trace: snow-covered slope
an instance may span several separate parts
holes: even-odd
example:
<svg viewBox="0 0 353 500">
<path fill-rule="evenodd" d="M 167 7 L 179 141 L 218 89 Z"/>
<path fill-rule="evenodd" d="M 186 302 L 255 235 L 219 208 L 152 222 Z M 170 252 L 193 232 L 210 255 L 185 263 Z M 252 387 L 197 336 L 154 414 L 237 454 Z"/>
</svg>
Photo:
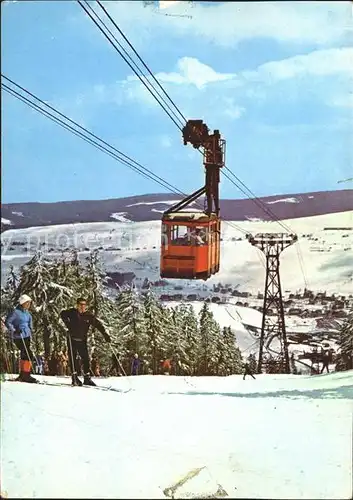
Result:
<svg viewBox="0 0 353 500">
<path fill-rule="evenodd" d="M 174 193 L 158 193 L 141 195 L 123 198 L 102 200 L 80 200 L 49 203 L 14 203 L 2 205 L 2 216 L 10 221 L 14 228 L 23 228 L 33 226 L 45 226 L 51 224 L 55 225 L 69 223 L 110 221 L 115 218 L 121 216 L 130 221 L 140 222 L 160 219 L 160 214 L 180 200 Z M 274 216 L 278 219 L 287 219 L 342 212 L 353 209 L 353 190 L 344 189 L 331 191 L 275 195 L 253 199 L 220 199 L 220 208 L 223 220 L 249 220 L 253 219 L 270 220 Z M 4 232 L 8 227 L 2 222 L 1 227 Z M 199 204 L 203 205 L 203 200 L 199 199 Z M 267 213 L 270 208 L 272 215 Z"/>
<path fill-rule="evenodd" d="M 55 387 L 5 382 L 1 385 L 2 423 L 1 429 L 2 451 L 1 489 L 11 498 L 169 498 L 176 483 L 188 476 L 183 486 L 175 486 L 174 498 L 216 498 L 222 491 L 232 498 L 348 499 L 352 497 L 352 425 L 353 371 L 312 377 L 280 375 L 266 375 L 243 381 L 241 376 L 192 378 L 157 376 L 148 376 L 103 380 L 97 379 L 97 383 L 131 391 L 126 393 L 108 392 L 87 388 Z"/>
<path fill-rule="evenodd" d="M 2 247 L 2 280 L 10 264 L 17 266 L 27 261 L 35 249 L 40 249 L 52 256 L 71 246 L 78 248 L 83 256 L 92 248 L 100 248 L 107 271 L 120 273 L 133 272 L 141 282 L 146 277 L 153 282 L 159 279 L 160 239 L 160 221 L 150 221 L 148 222 L 111 222 L 72 224 L 9 230 L 1 235 Z M 353 211 L 298 219 L 287 220 L 286 225 L 299 236 L 299 242 L 284 251 L 281 257 L 281 279 L 284 289 L 304 289 L 306 279 L 308 286 L 314 290 L 326 290 L 330 293 L 350 293 L 352 289 L 352 261 L 353 231 L 345 228 L 353 227 Z M 222 228 L 221 271 L 206 282 L 208 286 L 221 282 L 239 286 L 256 293 L 264 288 L 265 268 L 264 258 L 261 252 L 249 244 L 242 231 L 253 233 L 262 232 L 282 232 L 283 228 L 277 222 L 249 221 L 236 221 L 230 224 L 225 221 Z M 200 283 L 184 282 L 190 288 L 200 287 Z"/>
<path fill-rule="evenodd" d="M 248 325 L 257 328 L 261 327 L 262 314 L 258 311 L 250 308 L 236 306 L 232 303 L 226 304 L 213 304 L 209 304 L 209 308 L 213 314 L 215 319 L 221 327 L 231 327 L 235 335 L 238 346 L 243 354 L 246 356 L 252 353 L 258 353 L 259 341 L 259 337 L 257 336 L 244 325 Z M 192 305 L 196 313 L 200 313 L 203 303 L 201 302 L 193 302 Z M 178 302 L 171 301 L 167 303 L 170 306 L 177 306 Z"/>
</svg>

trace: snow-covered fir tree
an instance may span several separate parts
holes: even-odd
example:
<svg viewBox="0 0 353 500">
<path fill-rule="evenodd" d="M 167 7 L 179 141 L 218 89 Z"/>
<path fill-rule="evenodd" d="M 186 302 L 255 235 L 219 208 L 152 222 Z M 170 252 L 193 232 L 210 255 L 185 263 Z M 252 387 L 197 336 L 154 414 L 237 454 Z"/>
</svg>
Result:
<svg viewBox="0 0 353 500">
<path fill-rule="evenodd" d="M 243 369 L 242 356 L 239 348 L 237 345 L 235 335 L 230 327 L 223 327 L 223 350 L 224 374 L 238 374 L 242 373 Z"/>
<path fill-rule="evenodd" d="M 217 344 L 217 338 L 220 333 L 220 327 L 214 319 L 213 314 L 209 309 L 208 303 L 204 302 L 203 306 L 199 314 L 200 341 L 199 360 L 199 375 L 211 375 L 217 372 L 217 363 L 218 359 Z"/>
<path fill-rule="evenodd" d="M 47 355 L 49 355 L 49 339 L 52 333 L 56 340 L 58 334 L 62 329 L 59 313 L 72 297 L 72 290 L 68 287 L 55 282 L 52 277 L 56 274 L 56 267 L 60 264 L 56 261 L 50 261 L 44 258 L 42 254 L 37 252 L 30 261 L 21 268 L 19 280 L 19 284 L 14 294 L 14 302 L 16 303 L 20 295 L 27 294 L 32 298 L 32 311 L 34 327 L 33 337 L 35 352 L 39 354 L 44 349 Z"/>
<path fill-rule="evenodd" d="M 186 358 L 186 363 L 189 368 L 189 374 L 193 375 L 197 375 L 200 365 L 200 359 L 201 335 L 197 316 L 194 309 L 191 304 L 185 307 L 185 314 L 183 314 L 183 322 L 182 327 L 185 334 L 186 350 L 187 357 Z"/>
<path fill-rule="evenodd" d="M 18 278 L 12 270 L 5 286 L 2 290 L 2 313 L 15 306 L 21 294 L 26 293 L 33 299 L 32 308 L 34 329 L 33 346 L 35 354 L 44 352 L 47 358 L 52 351 L 66 350 L 66 329 L 60 318 L 60 312 L 64 309 L 75 307 L 77 298 L 82 296 L 87 300 L 90 311 L 94 312 L 109 332 L 114 350 L 119 356 L 127 373 L 130 373 L 132 358 L 136 352 L 144 364 L 143 373 L 159 373 L 160 360 L 168 358 L 172 359 L 176 375 L 225 375 L 229 373 L 238 373 L 241 357 L 232 332 L 229 328 L 222 332 L 206 302 L 198 316 L 191 304 L 182 304 L 173 308 L 162 305 L 150 288 L 142 294 L 133 286 L 123 288 L 115 300 L 110 296 L 106 276 L 97 251 L 91 252 L 85 264 L 78 257 L 78 251 L 64 252 L 58 260 L 49 260 L 40 253 L 35 254 L 21 269 Z M 112 365 L 113 354 L 100 333 L 94 333 L 89 340 L 91 351 L 97 355 L 102 373 L 108 373 Z M 3 334 L 2 339 L 8 338 Z"/>
<path fill-rule="evenodd" d="M 87 263 L 85 271 L 85 294 L 82 296 L 86 298 L 89 308 L 100 321 L 109 333 L 115 350 L 120 352 L 122 347 L 121 339 L 118 333 L 120 325 L 117 306 L 109 296 L 107 285 L 108 279 L 100 258 L 98 250 L 92 250 L 87 258 Z M 95 352 L 99 359 L 101 364 L 105 366 L 109 365 L 113 354 L 111 350 L 100 333 L 91 328 L 89 332 L 89 346 L 91 355 Z M 77 265 L 75 261 L 73 265 Z"/>
<path fill-rule="evenodd" d="M 11 340 L 7 334 L 6 327 L 4 322 L 8 313 L 12 310 L 14 302 L 14 298 L 18 284 L 18 277 L 14 270 L 13 266 L 11 266 L 7 277 L 5 285 L 1 290 L 1 326 L 0 349 L 0 358 L 1 356 L 0 365 L 1 373 L 14 371 L 15 361 L 15 356 L 14 347 Z"/>
<path fill-rule="evenodd" d="M 200 343 L 199 329 L 196 315 L 194 310 L 191 305 L 180 304 L 170 310 L 170 314 L 168 343 L 173 358 L 175 362 L 175 368 L 176 374 L 193 375 L 197 373 L 197 364 L 198 350 Z"/>
<path fill-rule="evenodd" d="M 160 303 L 157 299 L 150 288 L 145 294 L 144 303 L 144 322 L 146 339 L 145 358 L 154 375 L 155 374 L 159 373 L 159 365 L 160 361 L 165 359 L 168 354 L 168 345 L 167 340 L 169 327 L 166 320 L 166 314 Z"/>
<path fill-rule="evenodd" d="M 143 358 L 146 354 L 146 347 L 147 339 L 145 331 L 145 324 L 144 309 L 142 299 L 140 295 L 134 286 L 127 286 L 120 292 L 116 301 L 118 318 L 120 323 L 120 328 L 118 333 L 121 344 L 121 349 L 120 353 L 124 360 L 124 368 L 129 374 L 132 357 L 136 353 Z"/>
<path fill-rule="evenodd" d="M 1 318 L 5 318 L 12 308 L 15 300 L 16 292 L 17 288 L 19 284 L 19 278 L 15 272 L 13 266 L 11 266 L 6 280 L 5 286 L 1 289 Z"/>
<path fill-rule="evenodd" d="M 230 374 L 230 370 L 228 357 L 228 353 L 225 344 L 224 329 L 222 333 L 220 328 L 218 328 L 216 333 L 214 343 L 215 341 L 216 353 L 216 365 L 212 369 L 212 373 L 218 376 L 222 376 L 225 375 Z M 214 368 L 216 373 L 213 373 Z"/>
<path fill-rule="evenodd" d="M 339 344 L 339 352 L 337 356 L 336 365 L 336 371 L 342 371 L 349 370 L 353 369 L 353 314 L 352 312 L 342 326 L 340 331 Z"/>
</svg>

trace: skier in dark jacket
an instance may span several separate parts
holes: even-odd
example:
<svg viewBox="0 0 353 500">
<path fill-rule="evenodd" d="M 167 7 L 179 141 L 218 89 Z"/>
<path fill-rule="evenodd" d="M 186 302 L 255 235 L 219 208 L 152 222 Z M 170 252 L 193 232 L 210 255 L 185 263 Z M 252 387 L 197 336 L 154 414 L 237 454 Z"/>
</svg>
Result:
<svg viewBox="0 0 353 500">
<path fill-rule="evenodd" d="M 72 308 L 61 312 L 60 316 L 68 330 L 68 337 L 67 341 L 69 361 L 72 375 L 72 385 L 82 386 L 82 383 L 77 374 L 79 370 L 78 362 L 76 358 L 78 353 L 83 362 L 84 374 L 84 379 L 83 384 L 92 386 L 97 385 L 91 380 L 90 371 L 90 365 L 87 342 L 87 336 L 90 326 L 92 326 L 101 332 L 106 341 L 110 343 L 110 337 L 101 322 L 91 313 L 86 310 L 87 304 L 85 298 L 78 298 L 76 308 Z"/>
<path fill-rule="evenodd" d="M 31 374 L 33 355 L 30 345 L 33 326 L 32 325 L 32 316 L 29 311 L 31 303 L 31 298 L 27 295 L 22 295 L 19 299 L 19 305 L 6 317 L 5 324 L 12 340 L 16 346 L 20 351 L 20 375 L 16 380 L 23 382 L 36 383 L 39 381 L 30 375 Z"/>
<path fill-rule="evenodd" d="M 131 364 L 131 374 L 136 376 L 137 374 L 138 376 L 139 372 L 141 362 L 139 358 L 137 352 L 134 356 L 134 357 Z"/>
<path fill-rule="evenodd" d="M 254 376 L 249 364 L 250 363 L 245 363 L 244 367 L 244 371 L 243 380 L 245 380 L 246 376 L 246 375 L 250 375 L 254 380 L 255 378 L 255 376 Z"/>
</svg>

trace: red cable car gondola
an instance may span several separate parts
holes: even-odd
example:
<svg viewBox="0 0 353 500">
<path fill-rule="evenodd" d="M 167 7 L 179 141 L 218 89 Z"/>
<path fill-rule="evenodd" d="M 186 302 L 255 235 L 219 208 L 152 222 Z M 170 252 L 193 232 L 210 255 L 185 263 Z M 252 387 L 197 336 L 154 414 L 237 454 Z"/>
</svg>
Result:
<svg viewBox="0 0 353 500">
<path fill-rule="evenodd" d="M 204 163 L 206 174 L 206 180 L 204 186 L 164 212 L 162 219 L 162 232 L 161 251 L 160 274 L 162 278 L 187 279 L 206 279 L 219 271 L 220 253 L 220 238 L 219 195 L 220 168 L 224 167 L 225 149 L 225 140 L 221 139 L 218 129 L 210 136 L 208 127 L 200 120 L 189 120 L 183 130 L 184 146 L 189 142 L 196 148 L 203 148 Z M 182 211 L 189 205 L 197 200 L 202 194 L 206 194 L 206 210 L 200 212 Z"/>
</svg>

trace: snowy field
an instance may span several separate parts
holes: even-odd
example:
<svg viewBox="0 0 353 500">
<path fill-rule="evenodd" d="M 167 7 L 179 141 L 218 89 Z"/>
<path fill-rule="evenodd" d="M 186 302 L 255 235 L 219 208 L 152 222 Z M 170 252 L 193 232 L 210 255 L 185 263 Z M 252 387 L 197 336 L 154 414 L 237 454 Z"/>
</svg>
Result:
<svg viewBox="0 0 353 500">
<path fill-rule="evenodd" d="M 98 384 L 120 388 L 121 392 L 104 391 L 88 388 L 57 387 L 6 382 L 1 384 L 2 424 L 2 453 L 1 490 L 11 498 L 171 498 L 211 497 L 292 499 L 352 499 L 352 455 L 353 371 L 317 376 L 263 375 L 243 381 L 241 376 L 192 378 L 157 376 L 128 377 L 96 380 Z M 45 377 L 53 382 L 70 382 L 67 378 Z"/>
<path fill-rule="evenodd" d="M 152 281 L 159 280 L 161 225 L 160 221 L 140 222 L 116 222 L 70 224 L 9 230 L 1 234 L 2 250 L 2 282 L 11 264 L 17 267 L 27 262 L 35 249 L 40 249 L 52 257 L 60 256 L 63 249 L 72 246 L 80 250 L 82 258 L 88 255 L 88 249 L 102 248 L 101 256 L 108 272 L 134 272 L 141 282 L 145 277 Z M 353 237 L 352 232 L 326 228 L 353 227 L 353 211 L 283 221 L 285 225 L 298 234 L 299 241 L 284 251 L 281 260 L 281 280 L 283 288 L 292 290 L 304 289 L 305 284 L 303 270 L 306 277 L 309 289 L 331 293 L 352 293 L 352 255 Z M 264 288 L 265 272 L 265 262 L 263 254 L 246 240 L 244 232 L 255 234 L 259 232 L 284 232 L 283 227 L 277 222 L 251 221 L 238 221 L 222 223 L 221 263 L 220 271 L 206 282 L 210 286 L 219 282 L 237 284 L 242 288 L 255 293 Z M 200 282 L 178 280 L 178 284 L 192 289 L 200 286 Z M 14 241 L 22 243 L 10 248 Z M 302 257 L 302 267 L 298 257 Z"/>
</svg>

